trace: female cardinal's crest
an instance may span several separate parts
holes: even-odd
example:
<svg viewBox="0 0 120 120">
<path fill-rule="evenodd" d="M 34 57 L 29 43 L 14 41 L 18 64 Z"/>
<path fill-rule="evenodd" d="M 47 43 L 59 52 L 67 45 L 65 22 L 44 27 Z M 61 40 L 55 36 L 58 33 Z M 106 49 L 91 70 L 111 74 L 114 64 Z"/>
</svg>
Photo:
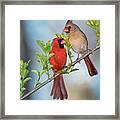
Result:
<svg viewBox="0 0 120 120">
<path fill-rule="evenodd" d="M 68 20 L 66 24 L 67 26 L 67 24 L 71 24 L 72 22 L 72 20 Z"/>
</svg>

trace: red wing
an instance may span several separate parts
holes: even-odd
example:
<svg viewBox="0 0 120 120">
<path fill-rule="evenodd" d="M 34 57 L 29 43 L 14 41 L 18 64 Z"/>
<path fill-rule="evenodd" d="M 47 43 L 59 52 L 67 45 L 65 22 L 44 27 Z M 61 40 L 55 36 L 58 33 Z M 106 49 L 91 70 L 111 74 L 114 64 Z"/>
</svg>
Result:
<svg viewBox="0 0 120 120">
<path fill-rule="evenodd" d="M 56 58 L 56 54 L 55 53 L 56 52 L 52 51 L 49 53 L 54 53 L 55 54 L 55 55 L 54 55 L 49 59 L 50 63 L 52 66 L 52 68 L 53 70 L 58 69 L 59 66 L 57 61 Z"/>
<path fill-rule="evenodd" d="M 61 70 L 64 66 L 66 63 L 66 52 L 63 50 L 59 51 L 55 50 L 56 51 L 53 50 L 50 52 L 56 54 L 49 59 L 51 60 L 49 60 L 51 65 L 53 65 L 52 69 L 53 68 L 54 69 Z"/>
</svg>

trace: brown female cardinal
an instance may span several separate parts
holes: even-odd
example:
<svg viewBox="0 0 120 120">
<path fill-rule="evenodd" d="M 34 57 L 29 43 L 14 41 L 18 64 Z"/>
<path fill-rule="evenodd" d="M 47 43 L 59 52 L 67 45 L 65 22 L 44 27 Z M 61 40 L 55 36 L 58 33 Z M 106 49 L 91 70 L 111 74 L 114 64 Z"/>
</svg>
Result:
<svg viewBox="0 0 120 120">
<path fill-rule="evenodd" d="M 64 45 L 65 41 L 61 38 L 56 38 L 54 39 L 53 40 L 52 45 L 52 49 L 50 53 L 53 53 L 53 56 L 49 59 L 51 66 L 52 64 L 52 69 L 54 73 L 55 76 L 58 72 L 59 71 L 63 69 L 66 63 L 67 58 L 66 49 L 65 50 Z M 53 99 L 62 99 L 60 100 L 67 99 L 68 97 L 67 90 L 66 90 L 63 78 L 63 75 L 58 75 L 60 76 L 55 77 L 53 84 L 52 90 L 51 92 L 51 96 L 53 96 Z"/>
<path fill-rule="evenodd" d="M 72 22 L 72 20 L 68 20 L 63 31 L 63 32 L 68 33 L 69 33 L 69 41 L 72 46 L 74 51 L 79 54 L 78 55 L 78 57 L 80 53 L 82 55 L 88 51 L 88 41 L 86 36 L 77 25 Z M 90 58 L 89 55 L 85 57 L 84 60 L 85 62 L 90 76 L 93 76 L 97 74 L 97 71 Z"/>
</svg>

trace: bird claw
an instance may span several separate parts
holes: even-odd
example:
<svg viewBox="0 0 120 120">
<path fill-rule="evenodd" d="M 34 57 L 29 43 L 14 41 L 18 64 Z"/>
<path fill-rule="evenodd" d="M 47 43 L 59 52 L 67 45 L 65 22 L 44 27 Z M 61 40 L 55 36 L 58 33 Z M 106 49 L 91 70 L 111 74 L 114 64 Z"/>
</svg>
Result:
<svg viewBox="0 0 120 120">
<path fill-rule="evenodd" d="M 83 56 L 89 52 L 93 51 L 91 49 L 87 49 L 83 54 Z M 92 54 L 92 53 L 91 52 L 91 54 Z"/>
<path fill-rule="evenodd" d="M 91 52 L 93 50 L 89 49 L 88 48 L 87 52 Z M 91 54 L 93 54 L 92 52 Z"/>
</svg>

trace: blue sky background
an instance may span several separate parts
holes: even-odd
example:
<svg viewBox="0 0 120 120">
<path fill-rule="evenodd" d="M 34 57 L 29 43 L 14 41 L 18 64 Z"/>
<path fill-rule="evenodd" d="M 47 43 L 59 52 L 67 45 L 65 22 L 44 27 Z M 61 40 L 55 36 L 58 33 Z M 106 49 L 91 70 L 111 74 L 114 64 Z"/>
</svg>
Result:
<svg viewBox="0 0 120 120">
<path fill-rule="evenodd" d="M 67 20 L 21 20 L 20 23 L 21 29 L 20 27 L 21 34 L 20 32 L 21 37 L 20 46 L 20 58 L 26 61 L 31 60 L 31 64 L 29 68 L 30 70 L 35 69 L 40 69 L 38 62 L 36 60 L 35 52 L 42 52 L 39 46 L 37 45 L 36 40 L 42 40 L 46 41 L 51 40 L 55 37 L 54 34 L 56 33 L 60 34 L 62 31 L 64 27 Z M 72 72 L 72 73 L 68 75 L 64 75 L 64 78 L 67 90 L 68 90 L 69 98 L 71 100 L 99 100 L 100 98 L 100 52 L 99 50 L 97 51 L 91 55 L 91 58 L 98 71 L 98 75 L 94 76 L 95 77 L 90 77 L 87 71 L 84 61 L 80 61 L 82 62 L 80 64 L 76 64 L 75 68 L 79 68 L 79 71 Z M 95 31 L 85 24 L 86 20 L 73 20 L 73 23 L 77 24 L 80 28 L 86 35 L 88 40 L 89 48 L 90 49 L 92 49 L 96 47 L 96 36 Z M 26 99 L 39 100 L 52 100 L 52 98 L 50 95 L 52 84 L 52 82 L 51 82 L 39 90 L 29 97 Z M 31 72 L 30 71 L 30 76 L 32 76 L 32 80 L 29 81 L 27 85 L 27 92 L 33 89 L 34 81 L 34 80 L 36 77 L 36 75 Z M 41 79 L 41 82 L 45 80 L 46 80 L 46 75 L 43 75 Z M 77 56 L 75 52 L 73 60 L 74 58 L 75 60 Z"/>
</svg>

